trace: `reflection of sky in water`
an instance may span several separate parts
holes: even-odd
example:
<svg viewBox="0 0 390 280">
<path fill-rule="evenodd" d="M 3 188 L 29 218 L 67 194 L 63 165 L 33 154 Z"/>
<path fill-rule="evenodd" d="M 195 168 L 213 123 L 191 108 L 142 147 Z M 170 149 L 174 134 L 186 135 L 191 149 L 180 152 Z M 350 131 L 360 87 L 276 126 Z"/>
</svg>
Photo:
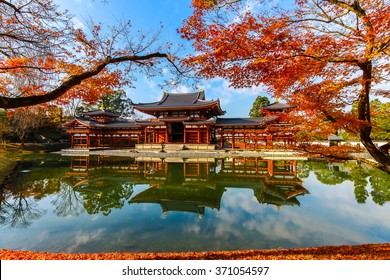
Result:
<svg viewBox="0 0 390 280">
<path fill-rule="evenodd" d="M 354 184 L 348 180 L 340 184 L 326 186 L 318 181 L 312 172 L 305 180 L 303 186 L 311 193 L 298 197 L 301 206 L 283 206 L 278 209 L 275 205 L 260 204 L 256 198 L 252 189 L 227 188 L 222 196 L 220 210 L 207 208 L 204 214 L 169 211 L 165 215 L 160 205 L 152 203 L 140 203 L 130 204 L 126 202 L 121 209 L 114 208 L 106 217 L 100 213 L 91 215 L 83 210 L 76 216 L 67 215 L 62 218 L 56 215 L 54 201 L 57 197 L 53 194 L 37 201 L 39 207 L 46 211 L 42 217 L 34 221 L 25 229 L 0 227 L 0 248 L 40 251 L 88 252 L 131 251 L 191 251 L 304 247 L 326 245 L 377 243 L 390 242 L 390 203 L 380 206 L 367 199 L 366 204 L 358 204 L 354 195 Z M 135 185 L 132 197 L 148 189 L 147 185 Z"/>
</svg>

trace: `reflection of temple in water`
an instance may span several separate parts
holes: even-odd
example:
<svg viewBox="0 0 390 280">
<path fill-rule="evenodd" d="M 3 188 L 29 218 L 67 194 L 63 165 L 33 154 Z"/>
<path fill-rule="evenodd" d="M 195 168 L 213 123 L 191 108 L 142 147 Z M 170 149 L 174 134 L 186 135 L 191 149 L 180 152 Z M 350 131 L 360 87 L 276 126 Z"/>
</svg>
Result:
<svg viewBox="0 0 390 280">
<path fill-rule="evenodd" d="M 291 160 L 281 161 L 265 160 L 258 158 L 235 158 L 227 160 L 222 160 L 221 165 L 221 169 L 218 173 L 218 183 L 227 188 L 252 188 L 255 196 L 260 203 L 268 204 L 272 204 L 280 207 L 284 205 L 300 205 L 297 196 L 305 194 L 309 192 L 302 186 L 303 182 L 297 176 L 297 160 Z"/>
<path fill-rule="evenodd" d="M 158 158 L 150 159 L 87 157 L 72 158 L 71 167 L 67 174 L 67 182 L 76 188 L 97 188 L 109 178 L 121 178 L 135 185 L 143 184 L 150 185 L 147 189 L 131 197 L 128 203 L 153 203 L 161 206 L 163 213 L 171 211 L 191 212 L 203 215 L 206 208 L 219 209 L 223 193 L 230 188 L 252 189 L 255 196 L 259 203 L 275 205 L 279 207 L 286 205 L 292 206 L 300 204 L 297 197 L 309 192 L 302 186 L 302 181 L 297 176 L 297 160 L 287 160 L 281 161 L 265 160 L 258 158 L 235 158 L 206 160 L 202 162 L 198 159 L 162 159 Z"/>
</svg>

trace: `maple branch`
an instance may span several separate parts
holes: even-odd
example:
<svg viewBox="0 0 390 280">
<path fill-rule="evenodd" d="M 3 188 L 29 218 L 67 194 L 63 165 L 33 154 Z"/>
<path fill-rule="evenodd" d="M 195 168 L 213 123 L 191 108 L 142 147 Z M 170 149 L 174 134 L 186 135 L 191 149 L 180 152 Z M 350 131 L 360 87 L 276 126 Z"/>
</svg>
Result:
<svg viewBox="0 0 390 280">
<path fill-rule="evenodd" d="M 170 57 L 171 56 L 167 56 L 166 58 L 168 62 L 172 63 L 171 64 L 179 74 L 184 75 L 185 75 L 177 66 L 172 60 Z"/>
<path fill-rule="evenodd" d="M 53 70 L 51 69 L 45 69 L 41 67 L 35 66 L 21 65 L 17 66 L 1 67 L 0 68 L 0 72 L 3 72 L 2 70 L 4 70 L 4 73 L 5 73 L 10 70 L 23 69 L 32 69 L 37 70 L 43 73 L 49 73 L 43 70 Z"/>
<path fill-rule="evenodd" d="M 384 54 L 390 55 L 390 52 L 388 48 L 387 48 L 390 44 L 390 37 L 387 37 L 384 41 L 379 44 L 379 43 L 373 47 L 375 48 L 373 49 L 377 49 L 371 54 L 373 58 L 381 52 L 386 53 Z"/>
<path fill-rule="evenodd" d="M 230 0 L 232 1 L 227 1 L 217 6 L 218 9 L 220 9 L 228 5 L 231 5 L 235 3 L 241 2 L 243 0 Z M 215 0 L 214 2 L 216 2 Z"/>
<path fill-rule="evenodd" d="M 333 17 L 330 15 L 328 13 L 317 1 L 313 1 L 313 3 L 317 8 L 320 12 L 313 11 L 313 16 L 317 16 L 317 18 L 315 17 L 307 17 L 307 18 L 291 20 L 287 21 L 288 23 L 292 23 L 292 24 L 296 23 L 307 22 L 317 22 L 326 24 L 333 23 L 352 32 L 352 34 L 356 32 L 358 32 L 361 37 L 362 35 L 361 31 L 357 28 L 354 28 L 342 22 L 342 17 L 343 17 L 352 11 L 349 9 L 345 12 L 337 16 Z M 316 30 L 325 33 L 331 33 L 338 34 L 345 37 L 349 37 L 351 35 L 344 34 L 340 32 L 328 32 L 324 30 L 317 28 L 305 26 L 305 28 L 308 28 Z"/>
<path fill-rule="evenodd" d="M 12 34 L 0 33 L 0 37 L 7 37 L 20 41 L 28 43 L 37 43 L 37 41 L 36 40 L 32 40 L 20 37 L 21 36 L 16 36 Z"/>
<path fill-rule="evenodd" d="M 299 54 L 291 57 L 300 57 L 298 56 L 310 58 L 323 62 L 338 63 L 354 63 L 357 65 L 360 63 L 359 60 L 355 59 L 347 59 L 335 58 L 331 58 L 325 59 L 324 57 L 311 55 L 305 54 Z"/>
<path fill-rule="evenodd" d="M 21 13 L 20 9 L 19 9 L 14 5 L 13 4 L 8 2 L 4 0 L 0 0 L 0 3 L 8 6 L 14 10 L 16 12 L 20 14 Z"/>
<path fill-rule="evenodd" d="M 342 1 L 336 0 L 325 0 L 327 1 L 338 6 L 346 9 L 349 10 L 357 15 L 362 21 L 364 25 L 370 29 L 372 28 L 372 26 L 371 22 L 366 19 L 366 14 L 365 10 L 362 9 L 359 3 L 359 1 L 355 0 L 353 4 L 351 5 L 348 4 Z"/>
<path fill-rule="evenodd" d="M 123 62 L 134 62 L 150 60 L 156 58 L 165 58 L 171 63 L 173 63 L 169 58 L 167 54 L 157 52 L 141 56 L 124 56 L 112 58 L 113 57 L 108 57 L 93 68 L 80 74 L 73 75 L 71 76 L 55 89 L 43 95 L 34 96 L 18 97 L 13 98 L 9 97 L 0 97 L 0 108 L 8 108 L 6 109 L 35 105 L 51 101 L 58 98 L 63 95 L 69 90 L 74 87 L 80 84 L 85 80 L 99 74 L 107 65 L 111 64 L 115 64 Z"/>
</svg>

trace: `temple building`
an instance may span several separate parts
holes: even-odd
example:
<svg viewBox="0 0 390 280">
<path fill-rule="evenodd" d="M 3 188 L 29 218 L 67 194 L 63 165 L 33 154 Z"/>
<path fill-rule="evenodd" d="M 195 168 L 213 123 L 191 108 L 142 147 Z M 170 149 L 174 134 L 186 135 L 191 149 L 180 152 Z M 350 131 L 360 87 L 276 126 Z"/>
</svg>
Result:
<svg viewBox="0 0 390 280">
<path fill-rule="evenodd" d="M 133 104 L 134 109 L 155 117 L 155 121 L 143 124 L 145 133 L 144 143 L 179 143 L 188 144 L 192 143 L 197 144 L 209 144 L 215 142 L 215 118 L 226 113 L 221 109 L 219 100 L 213 100 L 209 101 L 205 100 L 205 95 L 204 91 L 192 93 L 167 93 L 166 91 L 160 101 L 151 103 L 145 103 Z"/>
<path fill-rule="evenodd" d="M 133 148 L 137 146 L 142 148 L 161 149 L 161 145 L 171 144 L 183 148 L 199 147 L 216 148 L 228 148 L 257 149 L 261 147 L 272 147 L 275 141 L 291 144 L 295 144 L 295 130 L 291 124 L 283 122 L 282 115 L 288 113 L 292 106 L 277 102 L 261 108 L 265 113 L 265 117 L 253 118 L 221 118 L 226 113 L 221 108 L 219 100 L 206 100 L 204 91 L 189 93 L 164 93 L 160 101 L 148 103 L 133 104 L 133 108 L 152 117 L 147 120 L 128 120 L 120 119 L 118 114 L 101 110 L 84 112 L 82 117 L 77 118 L 64 125 L 71 137 L 71 147 L 90 148 L 113 147 Z"/>
</svg>

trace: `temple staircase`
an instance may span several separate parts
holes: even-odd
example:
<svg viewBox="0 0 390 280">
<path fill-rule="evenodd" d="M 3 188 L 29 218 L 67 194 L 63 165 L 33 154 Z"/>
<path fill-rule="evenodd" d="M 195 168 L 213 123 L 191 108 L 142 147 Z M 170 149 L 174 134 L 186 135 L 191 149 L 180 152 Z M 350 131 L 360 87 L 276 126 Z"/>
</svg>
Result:
<svg viewBox="0 0 390 280">
<path fill-rule="evenodd" d="M 145 152 L 168 152 L 191 151 L 211 151 L 216 150 L 216 145 L 212 144 L 192 144 L 174 143 L 164 144 L 158 143 L 160 144 L 136 144 L 135 146 L 135 150 Z"/>
</svg>

